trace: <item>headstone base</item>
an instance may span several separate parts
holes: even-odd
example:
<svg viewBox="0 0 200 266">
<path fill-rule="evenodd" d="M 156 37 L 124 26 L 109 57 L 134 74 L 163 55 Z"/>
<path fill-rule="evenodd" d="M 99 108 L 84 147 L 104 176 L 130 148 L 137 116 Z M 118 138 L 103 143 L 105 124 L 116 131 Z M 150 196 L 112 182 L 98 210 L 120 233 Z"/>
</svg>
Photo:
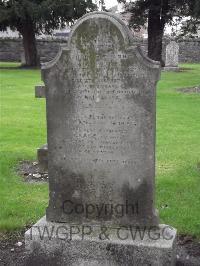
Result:
<svg viewBox="0 0 200 266">
<path fill-rule="evenodd" d="M 178 67 L 166 66 L 165 68 L 164 66 L 162 70 L 167 72 L 168 71 L 172 71 L 177 72 L 181 69 L 177 66 Z"/>
<path fill-rule="evenodd" d="M 107 228 L 106 232 L 103 230 L 106 230 L 99 225 L 75 225 L 63 223 L 57 223 L 47 222 L 45 216 L 29 230 L 25 234 L 25 244 L 29 255 L 29 259 L 37 265 L 37 263 L 42 263 L 44 265 L 55 262 L 59 265 L 70 265 L 74 266 L 81 265 L 90 265 L 94 266 L 99 265 L 103 266 L 108 265 L 116 266 L 129 265 L 141 265 L 162 266 L 175 265 L 176 245 L 176 231 L 175 229 L 165 225 L 161 225 L 156 229 L 146 230 L 143 235 L 144 229 L 123 227 Z"/>
<path fill-rule="evenodd" d="M 37 149 L 37 158 L 38 162 L 39 170 L 41 173 L 47 173 L 48 171 L 48 144 L 46 144 L 41 147 Z"/>
</svg>

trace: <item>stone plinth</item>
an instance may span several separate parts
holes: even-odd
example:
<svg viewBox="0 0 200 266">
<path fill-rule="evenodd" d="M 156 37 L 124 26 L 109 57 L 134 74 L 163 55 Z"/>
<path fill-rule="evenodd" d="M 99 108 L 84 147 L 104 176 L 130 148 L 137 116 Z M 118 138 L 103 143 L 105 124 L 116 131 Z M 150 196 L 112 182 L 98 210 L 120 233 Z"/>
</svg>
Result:
<svg viewBox="0 0 200 266">
<path fill-rule="evenodd" d="M 181 69 L 177 66 L 178 67 L 163 67 L 163 69 L 161 70 L 168 72 L 172 71 L 173 72 L 179 72 L 180 70 Z"/>
<path fill-rule="evenodd" d="M 136 265 L 167 266 L 175 265 L 176 230 L 166 225 L 161 225 L 156 229 L 150 228 L 146 228 L 144 235 L 144 228 L 140 228 L 134 229 L 134 227 L 121 227 L 111 228 L 105 226 L 102 230 L 99 225 L 75 225 L 64 223 L 55 223 L 47 222 L 45 216 L 41 220 L 25 233 L 25 243 L 32 261 L 36 264 L 42 260 L 44 264 L 54 260 L 60 265 L 76 266 L 81 265 L 95 266 L 99 265 L 103 266 L 107 265 L 118 266 L 130 265 L 132 266 Z M 107 229 L 104 236 L 103 230 Z"/>
</svg>

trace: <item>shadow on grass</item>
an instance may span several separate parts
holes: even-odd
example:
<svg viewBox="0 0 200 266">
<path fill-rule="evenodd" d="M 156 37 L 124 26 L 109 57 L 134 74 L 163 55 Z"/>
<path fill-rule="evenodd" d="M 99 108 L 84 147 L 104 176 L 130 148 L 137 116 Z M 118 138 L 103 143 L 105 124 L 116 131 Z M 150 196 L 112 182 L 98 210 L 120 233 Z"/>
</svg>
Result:
<svg viewBox="0 0 200 266">
<path fill-rule="evenodd" d="M 0 70 L 39 70 L 40 68 L 40 66 L 36 67 L 22 66 L 21 65 L 17 66 L 1 66 L 0 64 Z"/>
<path fill-rule="evenodd" d="M 7 62 L 1 61 L 0 64 L 0 70 L 27 70 L 25 69 L 30 70 L 36 70 L 40 69 L 40 65 L 36 66 L 26 66 L 21 64 L 21 62 Z"/>
</svg>

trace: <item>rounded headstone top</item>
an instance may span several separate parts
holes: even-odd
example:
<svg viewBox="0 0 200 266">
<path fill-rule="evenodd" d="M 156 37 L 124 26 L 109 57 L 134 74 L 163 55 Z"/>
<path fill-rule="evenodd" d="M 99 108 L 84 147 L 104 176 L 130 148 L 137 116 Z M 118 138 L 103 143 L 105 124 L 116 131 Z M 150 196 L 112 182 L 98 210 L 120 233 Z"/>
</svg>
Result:
<svg viewBox="0 0 200 266">
<path fill-rule="evenodd" d="M 120 17 L 112 13 L 108 12 L 103 12 L 94 11 L 96 12 L 91 12 L 85 15 L 78 20 L 72 29 L 72 30 L 69 37 L 68 43 L 69 47 L 70 47 L 73 36 L 77 33 L 76 32 L 81 26 L 82 25 L 87 22 L 94 23 L 100 23 L 105 22 L 113 24 L 120 32 L 123 37 L 125 45 L 129 46 L 133 44 L 133 37 L 131 32 L 125 23 L 120 18 Z M 88 31 L 90 30 L 89 28 Z"/>
<path fill-rule="evenodd" d="M 53 61 L 42 65 L 42 69 L 48 69 L 54 66 L 61 59 L 64 54 L 69 53 L 72 60 L 84 54 L 85 58 L 89 60 L 94 65 L 96 61 L 97 57 L 107 56 L 112 58 L 112 55 L 117 56 L 121 59 L 122 54 L 127 53 L 138 58 L 142 64 L 147 66 L 151 68 L 160 68 L 160 63 L 152 60 L 144 55 L 143 51 L 136 45 L 135 45 L 132 33 L 124 22 L 120 17 L 112 13 L 108 12 L 92 12 L 85 15 L 78 20 L 72 29 L 69 37 L 67 46 L 62 46 L 60 51 Z"/>
</svg>

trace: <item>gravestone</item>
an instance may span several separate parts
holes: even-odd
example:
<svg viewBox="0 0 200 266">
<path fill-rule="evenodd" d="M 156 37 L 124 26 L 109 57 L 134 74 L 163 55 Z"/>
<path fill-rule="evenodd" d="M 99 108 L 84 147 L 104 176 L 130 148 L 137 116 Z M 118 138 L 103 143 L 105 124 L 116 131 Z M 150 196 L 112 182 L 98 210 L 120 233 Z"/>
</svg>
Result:
<svg viewBox="0 0 200 266">
<path fill-rule="evenodd" d="M 46 96 L 45 95 L 46 93 L 45 86 L 41 85 L 37 85 L 36 87 L 35 85 L 35 97 L 38 98 L 45 98 Z"/>
<path fill-rule="evenodd" d="M 66 48 L 62 48 L 56 59 L 42 66 L 42 75 L 45 85 L 47 109 L 48 166 L 50 198 L 45 218 L 43 218 L 25 234 L 27 248 L 33 252 L 39 248 L 46 256 L 58 252 L 62 260 L 61 265 L 173 265 L 176 236 L 176 231 L 160 224 L 154 201 L 155 191 L 155 156 L 156 84 L 160 75 L 160 64 L 144 56 L 139 48 L 134 46 L 131 34 L 125 24 L 116 16 L 110 13 L 102 12 L 95 12 L 84 16 L 76 24 L 73 29 Z M 135 232 L 136 228 L 145 229 L 144 239 L 131 239 L 131 234 L 125 235 L 130 228 Z M 47 227 L 56 229 L 52 236 L 49 240 L 47 235 L 40 240 L 40 231 Z M 149 232 L 160 236 L 156 241 L 149 236 Z M 101 239 L 105 228 L 108 235 L 106 239 Z"/>
<path fill-rule="evenodd" d="M 176 71 L 178 70 L 179 56 L 179 46 L 177 42 L 173 41 L 171 41 L 166 47 L 166 56 L 165 67 L 164 69 L 169 71 L 172 70 Z"/>
<path fill-rule="evenodd" d="M 47 173 L 48 171 L 48 144 L 45 144 L 43 145 L 39 148 L 37 150 L 37 156 L 39 171 L 41 173 Z"/>
<path fill-rule="evenodd" d="M 42 173 L 47 173 L 48 171 L 48 146 L 46 143 L 39 148 L 37 150 L 37 159 L 39 168 L 39 172 Z M 38 85 L 36 86 L 35 87 L 35 97 L 38 98 L 46 98 L 46 90 L 44 85 Z"/>
<path fill-rule="evenodd" d="M 23 50 L 21 53 L 21 64 L 22 66 L 26 65 L 26 63 L 25 54 Z"/>
</svg>

